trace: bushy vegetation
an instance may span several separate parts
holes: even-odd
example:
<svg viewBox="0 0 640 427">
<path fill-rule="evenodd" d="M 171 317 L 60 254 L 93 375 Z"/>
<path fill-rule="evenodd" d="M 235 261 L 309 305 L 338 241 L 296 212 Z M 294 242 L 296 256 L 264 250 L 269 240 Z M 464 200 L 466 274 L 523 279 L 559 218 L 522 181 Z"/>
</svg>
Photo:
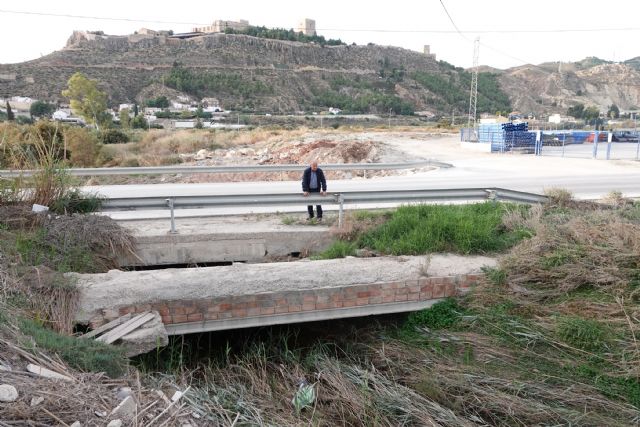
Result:
<svg viewBox="0 0 640 427">
<path fill-rule="evenodd" d="M 468 110 L 469 90 L 471 83 L 471 74 L 463 70 L 454 68 L 444 73 L 414 72 L 411 77 L 427 90 L 434 94 L 431 100 L 438 109 L 446 111 L 454 108 L 458 111 L 464 111 Z M 482 112 L 511 111 L 511 105 L 508 96 L 500 87 L 495 73 L 478 73 L 478 90 L 477 111 Z"/>
<path fill-rule="evenodd" d="M 325 107 L 332 107 L 339 108 L 346 113 L 388 113 L 390 109 L 394 114 L 411 115 L 414 113 L 414 107 L 411 103 L 406 101 L 395 95 L 390 95 L 378 92 L 366 91 L 355 96 L 330 90 L 324 91 L 316 91 L 316 94 L 312 101 L 314 105 Z"/>
<path fill-rule="evenodd" d="M 505 211 L 505 205 L 489 202 L 485 203 L 462 205 L 420 205 L 399 207 L 387 222 L 361 236 L 358 245 L 373 249 L 382 253 L 398 255 L 404 254 L 413 255 L 435 252 L 453 252 L 465 254 L 476 253 L 488 253 L 504 251 L 529 234 L 526 230 L 505 231 L 501 226 L 502 216 Z"/>
<path fill-rule="evenodd" d="M 262 82 L 246 79 L 241 74 L 229 73 L 223 73 L 204 71 L 197 71 L 177 66 L 172 68 L 171 72 L 166 76 L 164 81 L 167 86 L 199 97 L 205 96 L 209 94 L 222 95 L 230 95 L 241 96 L 247 98 L 263 95 L 273 94 L 273 89 Z"/>
<path fill-rule="evenodd" d="M 327 40 L 324 36 L 312 35 L 314 36 L 308 36 L 301 32 L 295 31 L 293 29 L 273 28 L 268 28 L 264 26 L 250 26 L 243 30 L 228 28 L 224 29 L 226 34 L 242 34 L 261 38 L 281 40 L 294 41 L 305 43 L 316 43 L 322 46 L 327 45 L 334 46 L 345 44 L 339 39 L 331 39 Z"/>
</svg>

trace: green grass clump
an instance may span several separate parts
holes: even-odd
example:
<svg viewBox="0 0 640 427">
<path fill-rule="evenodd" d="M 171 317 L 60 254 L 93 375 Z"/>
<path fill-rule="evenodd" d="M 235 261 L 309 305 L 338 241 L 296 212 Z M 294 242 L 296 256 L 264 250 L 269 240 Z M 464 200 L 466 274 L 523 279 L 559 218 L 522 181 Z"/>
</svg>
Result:
<svg viewBox="0 0 640 427">
<path fill-rule="evenodd" d="M 34 320 L 28 319 L 20 319 L 20 332 L 33 337 L 36 345 L 44 349 L 58 354 L 69 365 L 81 371 L 100 372 L 105 372 L 108 376 L 113 378 L 118 377 L 125 373 L 129 361 L 125 356 L 122 349 L 117 347 L 108 345 L 91 339 L 80 339 L 73 337 L 61 335 L 44 327 Z"/>
<path fill-rule="evenodd" d="M 356 252 L 356 244 L 352 242 L 349 242 L 341 240 L 337 240 L 327 249 L 313 257 L 313 259 L 327 259 L 344 258 L 348 256 L 354 256 Z"/>
<path fill-rule="evenodd" d="M 431 329 L 443 329 L 452 327 L 459 321 L 464 311 L 458 304 L 456 300 L 452 298 L 448 298 L 435 304 L 427 309 L 411 313 L 408 318 L 405 326 L 413 329 L 416 327 L 427 327 Z"/>
<path fill-rule="evenodd" d="M 396 255 L 414 255 L 432 252 L 452 252 L 464 254 L 496 252 L 506 250 L 530 233 L 525 230 L 510 232 L 504 230 L 501 226 L 501 221 L 504 210 L 504 205 L 488 202 L 479 204 L 457 205 L 425 205 L 405 206 L 398 208 L 389 221 L 362 236 L 359 243 L 380 252 Z"/>
<path fill-rule="evenodd" d="M 560 338 L 566 343 L 582 350 L 596 352 L 604 350 L 607 345 L 607 339 L 611 332 L 602 324 L 594 320 L 585 319 L 578 317 L 569 317 L 560 320 L 558 324 L 557 333 Z"/>
<path fill-rule="evenodd" d="M 73 189 L 68 191 L 59 198 L 53 201 L 50 207 L 53 212 L 60 214 L 85 213 L 91 213 L 100 210 L 102 205 L 103 199 L 95 195 L 91 195 L 83 194 L 79 189 Z"/>
</svg>

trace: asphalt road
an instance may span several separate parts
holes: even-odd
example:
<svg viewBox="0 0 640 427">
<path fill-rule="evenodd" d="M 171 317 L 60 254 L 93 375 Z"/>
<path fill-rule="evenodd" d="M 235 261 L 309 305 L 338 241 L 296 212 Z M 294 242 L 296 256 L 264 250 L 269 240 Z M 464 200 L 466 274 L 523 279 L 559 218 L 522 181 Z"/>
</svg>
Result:
<svg viewBox="0 0 640 427">
<path fill-rule="evenodd" d="M 408 171 L 401 175 L 370 179 L 330 180 L 328 184 L 328 192 L 354 191 L 496 187 L 542 194 L 546 189 L 557 187 L 569 190 L 579 199 L 595 199 L 603 197 L 612 191 L 619 191 L 628 197 L 640 197 L 640 163 L 632 161 L 606 161 L 590 159 L 539 157 L 527 155 L 467 153 L 456 160 L 447 155 L 446 161 L 455 167 L 416 173 Z M 299 181 L 253 182 L 230 183 L 123 185 L 85 187 L 85 191 L 91 191 L 110 198 L 157 196 L 246 194 L 287 193 L 301 191 Z M 300 209 L 280 207 L 216 209 L 216 214 L 304 211 L 304 205 Z M 124 219 L 129 218 L 164 217 L 166 212 L 144 212 L 113 213 L 114 218 Z M 196 212 L 176 211 L 178 216 L 205 215 L 214 213 L 201 209 Z"/>
</svg>

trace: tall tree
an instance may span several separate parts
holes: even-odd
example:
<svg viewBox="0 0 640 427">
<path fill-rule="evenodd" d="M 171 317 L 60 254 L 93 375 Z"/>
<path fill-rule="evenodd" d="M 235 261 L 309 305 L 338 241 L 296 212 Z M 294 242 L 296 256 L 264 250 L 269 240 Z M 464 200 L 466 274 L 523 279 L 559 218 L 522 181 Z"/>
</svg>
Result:
<svg viewBox="0 0 640 427">
<path fill-rule="evenodd" d="M 97 85 L 97 81 L 90 79 L 80 72 L 76 72 L 68 81 L 68 88 L 62 92 L 62 95 L 70 99 L 70 104 L 73 112 L 83 117 L 89 123 L 94 123 L 99 130 L 100 125 L 104 126 L 108 124 L 110 117 L 106 111 L 107 105 L 107 95 L 98 89 Z"/>
<path fill-rule="evenodd" d="M 55 111 L 55 106 L 46 102 L 42 101 L 36 101 L 31 104 L 30 109 L 30 115 L 33 117 L 40 117 L 49 116 Z"/>
<path fill-rule="evenodd" d="M 607 114 L 608 117 L 614 119 L 619 118 L 620 114 L 620 111 L 617 105 L 616 104 L 612 104 L 609 108 Z"/>
<path fill-rule="evenodd" d="M 12 110 L 10 104 L 8 100 L 6 102 L 6 108 L 7 120 L 10 121 L 14 121 L 15 119 L 15 115 Z"/>
</svg>

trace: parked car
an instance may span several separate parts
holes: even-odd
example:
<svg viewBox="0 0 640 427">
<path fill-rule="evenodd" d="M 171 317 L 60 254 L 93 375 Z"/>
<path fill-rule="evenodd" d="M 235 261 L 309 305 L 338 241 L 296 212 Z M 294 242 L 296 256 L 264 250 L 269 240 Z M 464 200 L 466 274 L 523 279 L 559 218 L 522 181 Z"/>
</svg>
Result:
<svg viewBox="0 0 640 427">
<path fill-rule="evenodd" d="M 638 134 L 637 132 L 627 131 L 621 131 L 617 132 L 614 132 L 612 137 L 612 141 L 617 142 L 637 142 L 638 140 Z"/>
</svg>

